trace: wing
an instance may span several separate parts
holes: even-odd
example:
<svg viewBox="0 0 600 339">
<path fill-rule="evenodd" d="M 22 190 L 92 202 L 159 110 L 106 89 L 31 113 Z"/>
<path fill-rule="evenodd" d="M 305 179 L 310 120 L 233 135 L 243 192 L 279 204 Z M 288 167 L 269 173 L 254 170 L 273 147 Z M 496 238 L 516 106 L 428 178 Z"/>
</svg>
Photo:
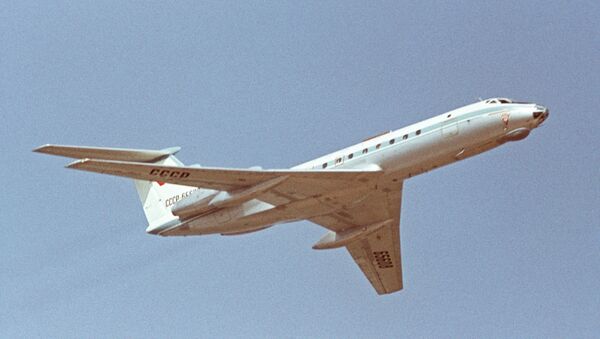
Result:
<svg viewBox="0 0 600 339">
<path fill-rule="evenodd" d="M 311 183 L 314 188 L 315 195 L 330 187 L 321 187 L 331 183 L 338 190 L 344 182 L 366 183 L 380 176 L 381 172 L 377 169 L 351 170 L 290 170 L 286 169 L 276 170 L 263 170 L 241 169 L 175 166 L 169 166 L 134 162 L 90 159 L 82 159 L 69 164 L 68 168 L 152 181 L 158 181 L 181 185 L 229 191 L 250 187 L 275 178 L 288 177 L 286 187 L 294 186 L 294 190 L 290 194 L 300 194 L 296 199 L 292 198 L 288 200 L 301 199 L 313 195 L 309 187 L 303 187 L 302 183 Z"/>
<path fill-rule="evenodd" d="M 376 166 L 358 170 L 329 169 L 325 170 L 298 170 L 294 169 L 266 170 L 171 166 L 133 162 L 86 159 L 82 159 L 67 166 L 71 168 L 144 180 L 157 181 L 188 186 L 192 186 L 230 192 L 235 195 L 240 194 L 244 195 L 255 188 L 265 184 L 276 182 L 274 186 L 268 185 L 268 190 L 259 192 L 256 198 L 273 205 L 282 207 L 281 212 L 285 215 L 284 219 L 289 220 L 305 219 L 317 215 L 323 215 L 337 209 L 341 206 L 355 203 L 363 195 L 359 193 L 369 191 L 369 187 L 373 187 L 382 173 L 381 169 Z"/>
<path fill-rule="evenodd" d="M 313 222 L 340 233 L 368 225 L 373 225 L 391 219 L 392 221 L 361 237 L 346 245 L 347 250 L 375 289 L 378 294 L 387 294 L 403 289 L 400 244 L 400 214 L 402 190 L 402 183 L 396 183 L 390 182 L 389 185 L 380 186 L 366 197 L 362 203 L 348 209 L 309 219 Z"/>
</svg>

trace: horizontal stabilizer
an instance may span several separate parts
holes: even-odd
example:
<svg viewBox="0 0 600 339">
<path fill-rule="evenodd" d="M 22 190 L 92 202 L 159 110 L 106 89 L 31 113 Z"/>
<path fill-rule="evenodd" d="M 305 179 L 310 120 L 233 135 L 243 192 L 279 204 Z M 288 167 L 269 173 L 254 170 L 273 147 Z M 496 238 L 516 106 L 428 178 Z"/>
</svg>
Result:
<svg viewBox="0 0 600 339">
<path fill-rule="evenodd" d="M 292 169 L 270 170 L 259 170 L 203 167 L 199 168 L 187 166 L 179 167 L 131 162 L 88 159 L 84 159 L 71 163 L 66 167 L 70 168 L 143 180 L 158 181 L 174 184 L 228 191 L 253 186 L 266 181 L 281 177 L 287 177 L 294 180 L 300 179 L 307 180 L 348 182 L 353 181 L 364 183 L 379 177 L 382 172 L 373 170 L 355 170 L 349 169 L 333 170 L 296 170 Z"/>
<path fill-rule="evenodd" d="M 87 158 L 111 160 L 154 163 L 164 159 L 178 152 L 181 147 L 174 147 L 161 150 L 128 149 L 120 148 L 91 147 L 79 146 L 57 145 L 47 144 L 39 147 L 33 150 L 35 152 L 80 159 Z"/>
</svg>

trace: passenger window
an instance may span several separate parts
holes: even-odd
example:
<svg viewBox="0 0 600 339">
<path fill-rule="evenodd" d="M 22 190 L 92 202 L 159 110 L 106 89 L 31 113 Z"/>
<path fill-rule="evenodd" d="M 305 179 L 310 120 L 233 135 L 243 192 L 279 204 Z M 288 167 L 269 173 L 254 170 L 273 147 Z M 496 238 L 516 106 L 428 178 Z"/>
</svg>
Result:
<svg viewBox="0 0 600 339">
<path fill-rule="evenodd" d="M 327 167 L 327 163 L 324 163 L 322 166 L 323 170 L 324 169 Z"/>
<path fill-rule="evenodd" d="M 337 164 L 341 163 L 342 162 L 342 158 L 340 157 L 341 158 L 337 158 L 335 162 Z"/>
<path fill-rule="evenodd" d="M 389 143 L 390 145 L 395 143 L 395 139 L 390 139 Z"/>
<path fill-rule="evenodd" d="M 408 134 L 404 134 L 406 135 L 403 135 L 403 140 L 406 140 L 408 138 Z"/>
<path fill-rule="evenodd" d="M 348 159 L 352 159 L 353 157 L 353 153 L 351 153 L 348 155 Z"/>
<path fill-rule="evenodd" d="M 380 149 L 381 145 L 382 144 L 377 144 L 376 147 L 376 149 Z"/>
<path fill-rule="evenodd" d="M 367 154 L 368 152 L 368 148 L 366 148 L 362 150 L 362 154 Z"/>
<path fill-rule="evenodd" d="M 420 129 L 416 131 L 416 135 L 420 135 L 421 134 L 421 130 Z"/>
</svg>

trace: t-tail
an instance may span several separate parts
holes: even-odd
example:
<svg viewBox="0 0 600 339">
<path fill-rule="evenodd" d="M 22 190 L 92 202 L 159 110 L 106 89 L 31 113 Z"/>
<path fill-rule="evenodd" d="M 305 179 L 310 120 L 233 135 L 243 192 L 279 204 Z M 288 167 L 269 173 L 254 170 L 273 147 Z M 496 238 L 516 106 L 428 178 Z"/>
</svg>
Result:
<svg viewBox="0 0 600 339">
<path fill-rule="evenodd" d="M 150 181 L 133 179 L 148 223 L 147 233 L 155 233 L 180 224 L 180 219 L 171 212 L 172 208 L 175 203 L 193 192 L 200 193 L 198 188 L 194 187 L 164 183 L 160 181 Z M 172 166 L 184 166 L 175 156 L 181 147 L 174 147 L 161 150 L 149 150 L 114 148 L 55 145 L 45 145 L 33 150 L 36 152 L 78 159 L 93 159 L 148 163 Z"/>
</svg>

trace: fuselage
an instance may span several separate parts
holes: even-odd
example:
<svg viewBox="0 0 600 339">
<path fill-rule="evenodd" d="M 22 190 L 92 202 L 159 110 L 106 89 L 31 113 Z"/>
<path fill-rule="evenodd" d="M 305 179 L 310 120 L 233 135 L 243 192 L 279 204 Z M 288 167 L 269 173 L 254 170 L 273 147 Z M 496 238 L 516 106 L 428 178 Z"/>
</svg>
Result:
<svg viewBox="0 0 600 339">
<path fill-rule="evenodd" d="M 409 126 L 382 134 L 354 145 L 293 167 L 302 170 L 353 169 L 375 169 L 383 171 L 384 175 L 393 177 L 397 180 L 405 180 L 414 176 L 486 151 L 510 141 L 520 140 L 524 138 L 547 118 L 549 113 L 545 107 L 532 103 L 520 103 L 505 99 L 488 99 L 450 111 Z M 236 206 L 222 209 L 191 219 L 160 235 L 179 235 L 178 229 L 188 233 L 203 234 L 219 233 L 229 235 L 244 233 L 262 229 L 278 223 L 310 218 L 312 214 L 324 213 L 322 209 L 315 209 L 312 213 L 310 204 L 305 205 L 306 214 L 292 218 L 279 208 L 257 199 L 253 199 Z"/>
<path fill-rule="evenodd" d="M 548 117 L 548 111 L 545 107 L 531 103 L 512 103 L 505 99 L 490 99 L 459 108 L 406 127 L 370 138 L 360 143 L 293 167 L 299 169 L 359 168 L 376 164 L 387 173 L 400 172 L 403 178 L 408 178 L 434 168 L 442 166 L 488 150 L 509 141 L 522 139 Z M 535 118 L 532 114 L 536 112 L 542 112 Z"/>
</svg>

